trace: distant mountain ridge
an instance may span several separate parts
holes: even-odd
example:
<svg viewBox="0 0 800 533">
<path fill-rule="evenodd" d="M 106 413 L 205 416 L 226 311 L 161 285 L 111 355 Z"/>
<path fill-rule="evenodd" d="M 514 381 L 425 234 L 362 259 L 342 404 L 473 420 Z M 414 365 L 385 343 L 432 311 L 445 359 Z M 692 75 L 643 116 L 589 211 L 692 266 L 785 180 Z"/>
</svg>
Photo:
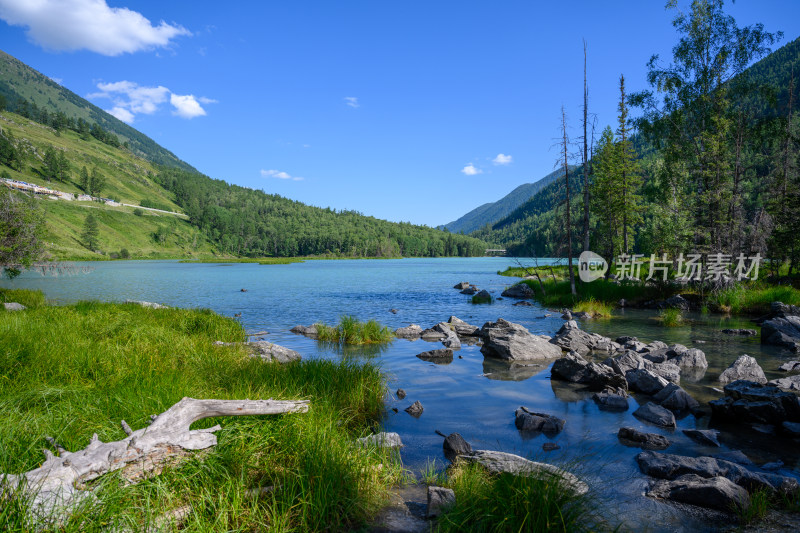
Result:
<svg viewBox="0 0 800 533">
<path fill-rule="evenodd" d="M 156 164 L 179 168 L 192 171 L 196 169 L 159 145 L 152 139 L 44 75 L 0 49 L 0 93 L 6 100 L 7 109 L 14 110 L 18 101 L 22 99 L 53 112 L 61 112 L 74 119 L 81 118 L 89 123 L 96 123 L 104 129 L 118 136 L 121 142 L 126 142 L 133 153 Z"/>
<path fill-rule="evenodd" d="M 484 204 L 467 213 L 458 219 L 443 226 L 449 231 L 455 233 L 471 233 L 487 225 L 492 225 L 510 214 L 545 187 L 563 176 L 563 170 L 559 169 L 534 182 L 520 185 L 498 201 Z"/>
</svg>

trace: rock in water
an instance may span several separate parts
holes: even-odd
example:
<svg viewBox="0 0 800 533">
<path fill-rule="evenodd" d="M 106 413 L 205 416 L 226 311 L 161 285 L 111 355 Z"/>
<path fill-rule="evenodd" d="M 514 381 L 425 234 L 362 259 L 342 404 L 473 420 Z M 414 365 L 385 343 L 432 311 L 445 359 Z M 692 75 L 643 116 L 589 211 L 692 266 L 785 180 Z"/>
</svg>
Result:
<svg viewBox="0 0 800 533">
<path fill-rule="evenodd" d="M 785 390 L 794 391 L 800 391 L 800 374 L 769 381 L 769 384 Z"/>
<path fill-rule="evenodd" d="M 298 334 L 313 338 L 317 338 L 318 332 L 316 326 L 312 325 L 313 326 L 307 326 L 299 325 L 294 327 L 289 330 L 293 333 Z"/>
<path fill-rule="evenodd" d="M 659 392 L 667 386 L 669 382 L 665 379 L 644 368 L 637 368 L 626 372 L 625 377 L 627 381 L 628 388 L 631 390 L 641 392 L 649 395 L 653 395 Z"/>
<path fill-rule="evenodd" d="M 767 386 L 750 381 L 740 380 L 729 384 L 724 387 L 725 397 L 720 399 L 709 402 L 712 412 L 712 420 L 720 420 L 740 423 L 780 425 L 783 421 L 800 422 L 800 400 L 796 394 L 782 390 L 773 386 Z"/>
<path fill-rule="evenodd" d="M 404 410 L 416 418 L 419 418 L 423 412 L 424 409 L 422 405 L 419 401 L 415 401 L 415 402 Z"/>
<path fill-rule="evenodd" d="M 506 289 L 502 292 L 501 296 L 513 298 L 518 299 L 532 299 L 535 295 L 534 291 L 525 283 L 520 282 Z"/>
<path fill-rule="evenodd" d="M 532 412 L 523 407 L 519 407 L 515 412 L 515 426 L 521 431 L 541 432 L 551 436 L 561 432 L 565 424 L 565 420 L 556 417 L 548 414 Z"/>
<path fill-rule="evenodd" d="M 561 481 L 566 488 L 579 495 L 586 494 L 588 490 L 588 485 L 579 479 L 573 474 L 555 466 L 543 463 L 534 462 L 513 454 L 502 452 L 486 450 L 477 450 L 470 454 L 461 456 L 466 462 L 478 463 L 485 467 L 491 474 L 508 473 L 515 475 L 523 475 L 547 479 L 555 478 Z"/>
<path fill-rule="evenodd" d="M 773 318 L 762 323 L 761 336 L 761 342 L 765 344 L 777 345 L 791 350 L 795 352 L 800 352 L 800 316 L 786 316 L 782 318 Z"/>
<path fill-rule="evenodd" d="M 723 329 L 722 332 L 723 334 L 732 335 L 752 336 L 759 335 L 757 331 L 753 329 L 745 329 L 742 328 L 738 329 Z"/>
<path fill-rule="evenodd" d="M 401 388 L 400 388 L 396 390 L 396 395 L 398 399 L 404 399 L 406 396 L 406 392 Z"/>
<path fill-rule="evenodd" d="M 750 498 L 747 490 L 737 485 L 724 477 L 719 476 L 710 478 L 706 478 L 693 474 L 687 474 L 670 481 L 656 481 L 645 495 L 652 497 L 671 500 L 728 512 L 736 508 L 748 508 L 750 504 Z"/>
<path fill-rule="evenodd" d="M 575 352 L 571 352 L 558 360 L 552 365 L 551 374 L 553 378 L 587 385 L 588 390 L 601 391 L 607 388 L 627 390 L 627 384 L 626 379 L 615 373 L 610 367 L 587 361 Z"/>
<path fill-rule="evenodd" d="M 615 351 L 619 348 L 618 344 L 603 336 L 586 332 L 580 329 L 576 321 L 572 320 L 568 320 L 558 331 L 551 342 L 559 346 L 566 351 L 574 351 L 583 356 L 593 350 L 611 352 Z"/>
<path fill-rule="evenodd" d="M 779 367 L 779 371 L 790 372 L 800 371 L 800 361 L 793 360 L 783 364 Z"/>
<path fill-rule="evenodd" d="M 458 456 L 472 453 L 472 446 L 458 433 L 450 433 L 445 439 L 443 443 L 443 450 L 446 458 L 452 462 Z"/>
<path fill-rule="evenodd" d="M 493 357 L 509 361 L 522 360 L 526 361 L 535 360 L 533 361 L 561 357 L 562 353 L 560 348 L 552 344 L 540 336 L 534 335 L 521 325 L 509 322 L 501 318 L 494 322 L 486 322 L 481 329 L 481 335 L 483 342 L 480 352 L 487 357 Z"/>
<path fill-rule="evenodd" d="M 705 445 L 709 445 L 719 447 L 721 446 L 717 438 L 719 431 L 715 430 L 707 430 L 687 429 L 682 432 L 697 442 Z"/>
<path fill-rule="evenodd" d="M 370 446 L 374 446 L 388 448 L 398 448 L 403 446 L 400 436 L 394 432 L 379 432 L 381 433 L 371 435 L 357 439 L 357 441 L 360 445 L 365 447 Z"/>
<path fill-rule="evenodd" d="M 454 503 L 456 499 L 454 491 L 448 488 L 433 486 L 428 486 L 427 491 L 427 508 L 426 515 L 430 518 L 438 516 L 446 507 Z"/>
<path fill-rule="evenodd" d="M 450 324 L 451 329 L 459 336 L 476 336 L 480 335 L 480 328 L 476 326 L 470 324 L 462 320 L 455 316 L 450 316 L 448 320 L 448 324 Z"/>
<path fill-rule="evenodd" d="M 754 358 L 745 354 L 736 359 L 725 371 L 723 371 L 719 378 L 720 383 L 725 384 L 740 380 L 745 380 L 763 384 L 767 382 L 765 374 Z"/>
<path fill-rule="evenodd" d="M 469 282 L 460 282 L 453 286 L 454 289 L 463 290 L 469 288 L 470 286 Z"/>
<path fill-rule="evenodd" d="M 438 364 L 449 364 L 453 359 L 453 350 L 449 348 L 443 348 L 445 349 L 440 349 L 423 352 L 416 356 L 420 359 Z"/>
<path fill-rule="evenodd" d="M 636 417 L 660 426 L 667 427 L 676 427 L 676 421 L 672 412 L 662 407 L 651 402 L 648 402 L 640 407 L 632 414 Z"/>
<path fill-rule="evenodd" d="M 606 392 L 595 393 L 592 398 L 598 406 L 600 410 L 611 411 L 626 411 L 629 407 L 628 399 L 624 396 L 618 394 Z"/>
<path fill-rule="evenodd" d="M 659 434 L 642 432 L 630 427 L 622 427 L 618 432 L 618 437 L 623 444 L 636 446 L 644 449 L 653 450 L 660 450 L 669 447 L 671 443 L 667 438 Z"/>
<path fill-rule="evenodd" d="M 395 336 L 399 338 L 413 339 L 420 337 L 423 330 L 419 325 L 415 324 L 411 324 L 411 325 L 404 327 L 399 328 L 395 330 Z"/>
</svg>

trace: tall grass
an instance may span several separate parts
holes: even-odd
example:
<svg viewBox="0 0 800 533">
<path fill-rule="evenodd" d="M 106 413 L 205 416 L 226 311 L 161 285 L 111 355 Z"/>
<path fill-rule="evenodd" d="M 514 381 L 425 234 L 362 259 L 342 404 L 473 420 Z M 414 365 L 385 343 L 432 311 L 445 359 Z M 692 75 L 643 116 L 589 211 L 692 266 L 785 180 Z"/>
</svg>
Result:
<svg viewBox="0 0 800 533">
<path fill-rule="evenodd" d="M 145 426 L 151 414 L 162 412 L 183 397 L 233 399 L 242 398 L 311 399 L 311 409 L 307 414 L 209 419 L 196 423 L 198 428 L 221 424 L 218 446 L 135 486 L 125 487 L 115 473 L 103 476 L 97 504 L 75 514 L 59 531 L 79 531 L 123 528 L 140 531 L 164 513 L 185 505 L 191 506 L 183 528 L 190 531 L 259 531 L 340 531 L 361 527 L 386 497 L 387 487 L 399 478 L 399 467 L 385 451 L 356 447 L 352 440 L 369 432 L 384 413 L 385 380 L 378 368 L 369 364 L 312 360 L 280 365 L 248 357 L 243 348 L 213 346 L 213 341 L 242 341 L 246 337 L 238 323 L 204 310 L 148 309 L 135 305 L 84 302 L 66 307 L 48 307 L 4 315 L 0 323 L 0 472 L 20 473 L 40 466 L 48 434 L 72 451 L 85 447 L 95 431 L 104 442 L 125 438 L 118 422 L 123 418 L 135 429 Z M 0 530 L 25 530 L 25 501 L 6 499 L 0 507 Z"/>
<path fill-rule="evenodd" d="M 577 496 L 558 480 L 551 477 L 540 478 L 507 474 L 489 475 L 483 467 L 475 464 L 467 465 L 461 464 L 451 470 L 448 483 L 456 495 L 456 502 L 440 516 L 439 529 L 442 533 L 467 531 L 488 532 L 552 531 L 567 532 L 597 531 L 605 528 L 595 511 L 590 498 L 586 496 Z"/>
<path fill-rule="evenodd" d="M 319 323 L 315 324 L 317 331 L 318 340 L 329 342 L 355 345 L 362 344 L 385 343 L 391 342 L 394 338 L 394 334 L 391 329 L 382 325 L 373 319 L 366 322 L 360 322 L 353 316 L 349 315 L 345 315 L 340 318 L 339 324 L 335 326 L 329 326 L 323 323 Z"/>
<path fill-rule="evenodd" d="M 12 289 L 0 288 L 0 302 L 4 303 L 11 302 L 19 303 L 29 308 L 36 308 L 44 306 L 46 303 L 46 299 L 44 295 L 41 291 L 28 290 L 24 289 Z M 5 307 L 0 306 L 0 312 Z"/>
<path fill-rule="evenodd" d="M 578 302 L 572 309 L 576 312 L 586 312 L 595 317 L 608 317 L 612 316 L 612 311 L 613 307 L 611 303 L 595 300 L 592 296 L 587 300 Z"/>
<path fill-rule="evenodd" d="M 684 324 L 684 319 L 680 310 L 678 309 L 671 308 L 669 309 L 665 309 L 659 312 L 659 319 L 662 324 L 666 327 L 676 327 L 680 326 Z"/>
<path fill-rule="evenodd" d="M 763 314 L 769 311 L 771 302 L 778 301 L 791 305 L 800 305 L 800 290 L 790 286 L 769 286 L 765 284 L 758 283 L 751 286 L 739 285 L 718 292 L 710 297 L 711 304 L 718 309 L 722 309 L 735 314 Z"/>
<path fill-rule="evenodd" d="M 576 280 L 576 288 L 577 296 L 572 296 L 569 281 L 565 280 L 555 282 L 550 278 L 542 277 L 545 293 L 543 294 L 538 280 L 525 279 L 520 282 L 525 283 L 534 291 L 536 299 L 545 306 L 552 307 L 570 307 L 589 301 L 601 302 L 613 307 L 621 298 L 630 302 L 666 298 L 676 291 L 666 286 L 645 285 L 635 282 L 624 281 L 619 283 L 603 279 L 599 279 L 588 283 L 584 283 Z"/>
</svg>

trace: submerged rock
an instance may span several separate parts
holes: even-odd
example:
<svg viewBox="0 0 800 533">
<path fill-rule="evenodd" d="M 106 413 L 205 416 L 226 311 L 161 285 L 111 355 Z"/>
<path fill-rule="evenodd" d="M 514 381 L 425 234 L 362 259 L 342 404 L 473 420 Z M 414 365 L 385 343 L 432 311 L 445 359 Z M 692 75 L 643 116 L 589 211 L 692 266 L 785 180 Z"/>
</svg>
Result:
<svg viewBox="0 0 800 533">
<path fill-rule="evenodd" d="M 592 397 L 593 401 L 597 404 L 600 410 L 609 411 L 626 411 L 629 407 L 629 405 L 627 397 L 622 395 L 603 391 L 604 392 L 595 393 Z"/>
<path fill-rule="evenodd" d="M 758 335 L 758 331 L 754 329 L 749 329 L 740 328 L 736 329 L 723 329 L 722 332 L 724 334 L 730 335 L 753 336 Z"/>
<path fill-rule="evenodd" d="M 399 388 L 395 393 L 398 399 L 403 399 L 406 397 L 406 393 L 403 388 Z"/>
<path fill-rule="evenodd" d="M 746 380 L 763 384 L 767 382 L 766 376 L 761 368 L 758 364 L 755 358 L 745 354 L 736 359 L 725 371 L 723 371 L 719 378 L 720 383 L 725 384 L 740 380 Z"/>
<path fill-rule="evenodd" d="M 641 432 L 631 427 L 622 427 L 618 432 L 618 438 L 624 445 L 634 446 L 649 450 L 660 450 L 665 449 L 670 446 L 671 442 L 664 436 L 658 434 Z"/>
<path fill-rule="evenodd" d="M 290 329 L 291 333 L 300 334 L 309 337 L 315 338 L 319 334 L 315 325 L 309 326 L 298 325 Z"/>
<path fill-rule="evenodd" d="M 534 361 L 561 357 L 562 353 L 560 348 L 552 344 L 540 336 L 531 334 L 527 329 L 518 324 L 509 322 L 501 318 L 494 322 L 486 322 L 481 329 L 481 335 L 483 342 L 480 352 L 487 357 L 493 357 L 509 361 L 517 360 Z"/>
</svg>

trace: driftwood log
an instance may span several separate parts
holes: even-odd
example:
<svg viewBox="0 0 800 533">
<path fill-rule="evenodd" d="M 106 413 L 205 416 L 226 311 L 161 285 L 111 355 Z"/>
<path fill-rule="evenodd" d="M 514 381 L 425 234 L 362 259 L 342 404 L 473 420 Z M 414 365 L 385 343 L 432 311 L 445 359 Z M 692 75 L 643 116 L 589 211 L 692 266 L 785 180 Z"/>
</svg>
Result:
<svg viewBox="0 0 800 533">
<path fill-rule="evenodd" d="M 172 457 L 185 455 L 187 450 L 204 450 L 217 444 L 216 432 L 222 428 L 218 425 L 207 429 L 189 430 L 192 423 L 209 417 L 251 415 L 263 415 L 308 412 L 309 401 L 195 399 L 186 397 L 159 415 L 153 416 L 150 425 L 134 432 L 124 420 L 120 424 L 128 436 L 121 440 L 105 443 L 94 434 L 87 448 L 70 453 L 51 438 L 46 438 L 59 455 L 54 455 L 50 450 L 44 449 L 45 461 L 40 467 L 19 475 L 0 474 L 0 499 L 14 496 L 27 498 L 30 504 L 29 511 L 34 522 L 61 522 L 67 518 L 71 510 L 94 495 L 84 484 L 105 474 L 130 466 L 144 472 L 158 470 Z"/>
</svg>

